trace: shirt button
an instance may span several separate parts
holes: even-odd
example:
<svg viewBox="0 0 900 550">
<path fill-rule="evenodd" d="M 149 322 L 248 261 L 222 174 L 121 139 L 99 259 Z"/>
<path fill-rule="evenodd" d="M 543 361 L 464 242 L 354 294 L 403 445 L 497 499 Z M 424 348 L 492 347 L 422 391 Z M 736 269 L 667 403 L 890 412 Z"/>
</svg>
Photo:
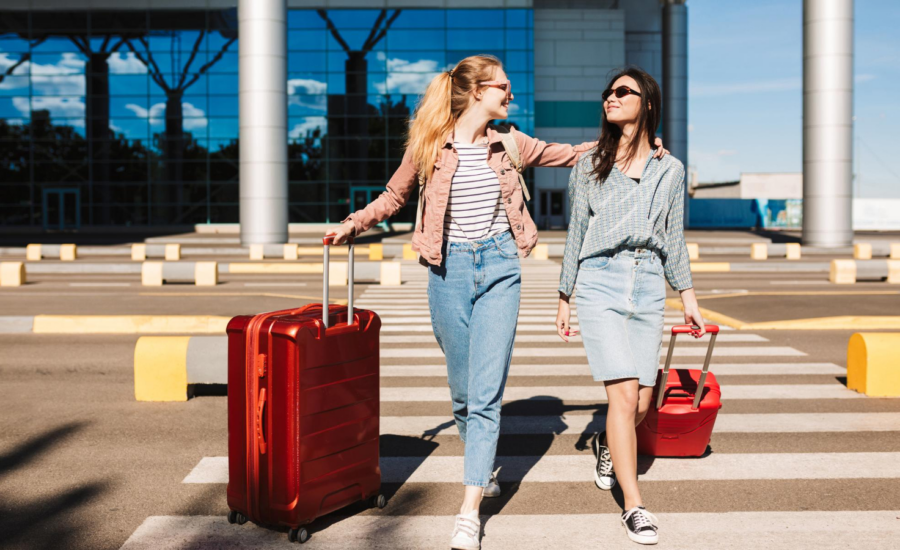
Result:
<svg viewBox="0 0 900 550">
<path fill-rule="evenodd" d="M 505 171 L 506 173 L 505 169 L 501 169 L 500 173 L 501 175 L 505 175 Z"/>
<path fill-rule="evenodd" d="M 522 228 L 522 227 L 520 224 L 516 226 L 517 230 L 521 230 Z"/>
<path fill-rule="evenodd" d="M 508 198 L 507 200 L 507 204 L 511 204 L 511 198 Z"/>
</svg>

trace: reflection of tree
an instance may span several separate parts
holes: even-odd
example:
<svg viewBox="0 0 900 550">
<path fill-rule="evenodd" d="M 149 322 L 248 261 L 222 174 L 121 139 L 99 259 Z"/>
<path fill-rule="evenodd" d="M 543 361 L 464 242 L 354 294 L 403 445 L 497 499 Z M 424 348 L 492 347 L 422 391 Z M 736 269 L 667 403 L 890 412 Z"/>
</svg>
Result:
<svg viewBox="0 0 900 550">
<path fill-rule="evenodd" d="M 152 79 L 166 94 L 165 129 L 162 139 L 161 149 L 163 153 L 164 175 L 166 184 L 155 186 L 154 196 L 160 220 L 166 223 L 179 223 L 184 217 L 184 170 L 182 162 L 185 158 L 188 148 L 196 145 L 183 130 L 183 95 L 194 84 L 213 66 L 220 61 L 228 49 L 237 39 L 236 25 L 229 21 L 218 30 L 226 40 L 215 56 L 192 73 L 191 68 L 209 32 L 202 27 L 193 45 L 187 61 L 182 68 L 174 68 L 178 75 L 171 83 L 166 80 L 165 74 L 156 61 L 146 38 L 142 36 L 127 42 L 128 47 L 147 68 Z M 135 47 L 134 41 L 141 43 L 143 51 Z M 166 31 L 173 37 L 177 36 L 177 31 Z M 226 18 L 220 17 L 220 24 Z"/>
<path fill-rule="evenodd" d="M 328 94 L 328 105 L 329 157 L 362 161 L 368 157 L 369 141 L 369 122 L 366 118 L 369 108 L 367 101 L 368 85 L 368 67 L 366 57 L 385 36 L 390 27 L 403 10 L 397 10 L 388 18 L 388 10 L 381 10 L 367 38 L 360 49 L 354 50 L 345 41 L 325 10 L 316 11 L 325 22 L 328 29 L 347 55 L 345 63 L 345 94 Z M 334 162 L 333 179 L 347 179 L 358 182 L 365 180 L 366 166 L 360 161 L 342 167 Z M 343 178 L 338 174 L 345 173 Z"/>
</svg>

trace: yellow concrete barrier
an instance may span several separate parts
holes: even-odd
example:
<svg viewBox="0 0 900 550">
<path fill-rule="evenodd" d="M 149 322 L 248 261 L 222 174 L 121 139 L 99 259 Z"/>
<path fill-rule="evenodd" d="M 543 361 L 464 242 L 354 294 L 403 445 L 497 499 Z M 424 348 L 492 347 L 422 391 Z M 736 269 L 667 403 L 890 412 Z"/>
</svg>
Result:
<svg viewBox="0 0 900 550">
<path fill-rule="evenodd" d="M 195 286 L 216 286 L 218 283 L 218 263 L 214 261 L 204 261 L 195 263 Z"/>
<path fill-rule="evenodd" d="M 532 252 L 531 257 L 536 260 L 549 260 L 549 244 L 537 244 L 534 248 Z"/>
<path fill-rule="evenodd" d="M 398 286 L 402 284 L 401 275 L 401 264 L 397 262 L 382 262 L 380 266 L 380 285 L 385 286 Z"/>
<path fill-rule="evenodd" d="M 215 334 L 224 335 L 230 317 L 205 315 L 35 315 L 33 321 L 32 332 L 36 334 L 147 334 Z"/>
<path fill-rule="evenodd" d="M 756 260 L 766 260 L 768 257 L 768 243 L 752 243 L 751 246 L 751 259 Z"/>
<path fill-rule="evenodd" d="M 900 260 L 900 243 L 892 243 L 890 246 L 890 259 L 896 259 Z"/>
<path fill-rule="evenodd" d="M 263 260 L 265 256 L 264 255 L 264 245 L 260 244 L 250 244 L 250 260 Z"/>
<path fill-rule="evenodd" d="M 167 261 L 179 261 L 181 258 L 181 244 L 176 244 L 171 243 L 165 245 L 164 254 L 164 259 Z"/>
<path fill-rule="evenodd" d="M 40 261 L 42 258 L 42 248 L 41 244 L 28 244 L 26 247 L 26 261 Z"/>
<path fill-rule="evenodd" d="M 370 261 L 380 261 L 384 259 L 383 252 L 383 245 L 379 243 L 375 244 L 370 244 L 369 247 L 369 253 L 368 251 Z"/>
<path fill-rule="evenodd" d="M 229 273 L 234 274 L 321 274 L 323 271 L 323 264 L 319 263 L 229 263 Z"/>
<path fill-rule="evenodd" d="M 329 269 L 329 286 L 347 286 L 348 282 L 348 262 L 331 262 Z"/>
<path fill-rule="evenodd" d="M 133 243 L 131 250 L 131 257 L 133 261 L 144 261 L 147 259 L 146 250 L 146 244 L 142 243 Z"/>
<path fill-rule="evenodd" d="M 900 260 L 887 260 L 888 268 L 888 273 L 887 282 L 890 284 L 900 284 Z"/>
<path fill-rule="evenodd" d="M 797 260 L 801 259 L 801 247 L 800 243 L 786 243 L 786 259 L 791 260 Z"/>
<path fill-rule="evenodd" d="M 848 343 L 847 362 L 847 387 L 871 397 L 900 397 L 900 333 L 857 333 L 852 335 Z"/>
<path fill-rule="evenodd" d="M 872 259 L 872 248 L 871 244 L 867 243 L 855 243 L 854 246 L 854 250 L 853 255 L 854 259 Z"/>
<path fill-rule="evenodd" d="M 413 251 L 411 244 L 403 244 L 403 260 L 412 260 L 414 261 L 418 259 L 417 253 Z"/>
<path fill-rule="evenodd" d="M 146 261 L 142 264 L 141 277 L 142 286 L 163 286 L 163 262 L 150 261 Z"/>
<path fill-rule="evenodd" d="M 690 267 L 692 272 L 730 272 L 730 262 L 696 262 L 691 264 Z"/>
<path fill-rule="evenodd" d="M 187 401 L 187 349 L 190 337 L 185 336 L 175 337 L 142 337 L 138 339 L 134 354 L 134 379 L 135 397 L 137 401 Z"/>
<path fill-rule="evenodd" d="M 695 243 L 688 243 L 686 244 L 689 255 L 689 260 L 699 260 L 700 258 L 699 248 L 699 244 Z"/>
<path fill-rule="evenodd" d="M 299 260 L 299 246 L 295 243 L 286 243 L 283 247 L 283 260 Z"/>
<path fill-rule="evenodd" d="M 60 260 L 65 261 L 73 261 L 77 259 L 77 248 L 75 244 L 61 244 L 60 247 Z"/>
<path fill-rule="evenodd" d="M 16 287 L 25 284 L 26 280 L 26 274 L 24 262 L 0 262 L 0 286 L 7 287 Z"/>
<path fill-rule="evenodd" d="M 831 261 L 829 277 L 829 282 L 836 284 L 852 284 L 856 283 L 856 262 L 853 260 L 848 260 L 836 259 Z"/>
</svg>

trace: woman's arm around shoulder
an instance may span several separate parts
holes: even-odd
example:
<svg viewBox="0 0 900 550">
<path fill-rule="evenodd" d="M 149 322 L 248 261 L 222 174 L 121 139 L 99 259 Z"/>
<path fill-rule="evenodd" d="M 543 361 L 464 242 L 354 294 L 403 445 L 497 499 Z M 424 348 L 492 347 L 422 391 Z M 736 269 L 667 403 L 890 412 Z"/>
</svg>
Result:
<svg viewBox="0 0 900 550">
<path fill-rule="evenodd" d="M 510 132 L 516 140 L 524 167 L 562 167 L 573 166 L 583 154 L 597 145 L 596 141 L 586 142 L 576 145 L 560 143 L 548 143 L 518 131 L 514 128 L 510 128 Z"/>
</svg>

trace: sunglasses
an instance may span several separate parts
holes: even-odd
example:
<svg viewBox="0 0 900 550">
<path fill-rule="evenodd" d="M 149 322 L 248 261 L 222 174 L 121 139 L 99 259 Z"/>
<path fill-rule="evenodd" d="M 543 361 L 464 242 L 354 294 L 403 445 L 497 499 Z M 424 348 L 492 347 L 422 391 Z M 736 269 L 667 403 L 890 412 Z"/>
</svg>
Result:
<svg viewBox="0 0 900 550">
<path fill-rule="evenodd" d="M 625 97 L 630 94 L 637 95 L 635 96 L 641 97 L 641 93 L 638 92 L 628 87 L 623 85 L 618 87 L 614 89 L 608 89 L 604 91 L 601 96 L 604 102 L 613 94 L 620 99 Z"/>
<path fill-rule="evenodd" d="M 513 96 L 511 89 L 511 84 L 510 80 L 495 80 L 493 81 L 483 81 L 479 82 L 479 86 L 480 85 L 491 87 L 495 87 L 506 92 L 507 100 L 511 100 Z"/>
</svg>

